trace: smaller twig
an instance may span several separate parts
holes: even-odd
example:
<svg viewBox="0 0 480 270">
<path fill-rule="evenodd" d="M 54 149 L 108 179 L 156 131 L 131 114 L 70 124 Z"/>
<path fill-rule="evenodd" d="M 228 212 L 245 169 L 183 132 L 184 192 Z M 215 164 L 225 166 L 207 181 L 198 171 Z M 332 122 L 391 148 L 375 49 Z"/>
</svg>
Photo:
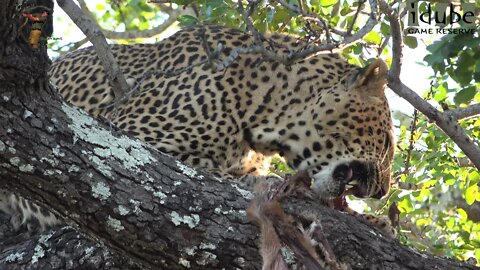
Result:
<svg viewBox="0 0 480 270">
<path fill-rule="evenodd" d="M 357 9 L 354 15 L 351 23 L 347 29 L 347 36 L 350 36 L 352 32 L 357 19 L 359 14 L 362 9 L 363 4 L 367 1 L 365 0 L 361 0 L 357 2 L 359 3 L 358 4 Z"/>
<path fill-rule="evenodd" d="M 389 35 L 387 36 L 386 36 L 380 47 L 378 49 L 378 55 L 380 56 L 388 44 L 391 38 L 391 36 Z"/>
<path fill-rule="evenodd" d="M 202 29 L 199 36 L 202 42 L 202 46 L 207 56 L 208 65 L 213 71 L 214 72 L 218 71 L 217 67 L 215 63 L 217 62 L 221 52 L 223 49 L 223 45 L 222 43 L 218 43 L 217 48 L 212 52 L 205 35 L 205 29 Z"/>
<path fill-rule="evenodd" d="M 192 8 L 195 14 L 196 18 L 198 18 L 200 20 L 201 15 L 198 8 L 197 3 L 193 2 L 190 5 Z"/>
<path fill-rule="evenodd" d="M 303 0 L 298 0 L 299 5 L 298 8 L 300 12 L 300 14 L 306 14 L 304 13 L 305 9 L 305 5 Z"/>
<path fill-rule="evenodd" d="M 313 21 L 321 27 L 325 32 L 327 43 L 331 43 L 331 38 L 330 31 L 341 32 L 341 30 L 332 30 L 330 26 L 324 19 L 320 17 L 316 14 L 311 13 L 308 9 L 305 9 L 305 3 L 302 1 L 299 2 L 299 6 L 296 6 L 287 2 L 283 0 L 276 0 L 280 5 L 287 9 L 300 15 L 308 23 L 309 21 Z"/>
<path fill-rule="evenodd" d="M 409 144 L 406 155 L 405 162 L 405 167 L 404 169 L 407 173 L 410 172 L 410 165 L 411 157 L 411 153 L 413 150 L 415 142 L 415 132 L 417 127 L 418 117 L 418 110 L 416 109 L 414 109 L 413 118 L 410 125 L 410 133 Z"/>
<path fill-rule="evenodd" d="M 238 0 L 238 11 L 242 16 L 247 26 L 247 28 L 252 34 L 254 37 L 256 46 L 257 45 L 261 45 L 262 43 L 262 39 L 261 35 L 258 31 L 254 26 L 252 20 L 251 20 L 249 15 L 246 12 L 244 8 L 242 0 Z M 252 9 L 254 8 L 252 5 Z M 255 2 L 250 2 L 253 3 Z"/>
<path fill-rule="evenodd" d="M 68 52 L 76 50 L 86 43 L 88 42 L 88 38 L 83 38 L 82 40 L 74 42 L 71 42 L 62 46 L 57 50 L 55 51 L 61 51 L 64 49 L 62 48 L 68 47 L 68 50 L 65 52 Z"/>
</svg>

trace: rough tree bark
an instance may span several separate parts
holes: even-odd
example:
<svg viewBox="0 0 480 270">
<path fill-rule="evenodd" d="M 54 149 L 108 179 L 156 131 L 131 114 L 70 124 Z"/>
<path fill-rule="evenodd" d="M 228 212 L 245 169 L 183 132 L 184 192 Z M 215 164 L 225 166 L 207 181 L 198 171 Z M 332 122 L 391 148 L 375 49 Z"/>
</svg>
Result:
<svg viewBox="0 0 480 270">
<path fill-rule="evenodd" d="M 69 226 L 55 228 L 40 235 L 33 235 L 2 232 L 0 240 L 0 269 L 179 269 L 183 268 L 202 269 L 260 269 L 261 261 L 256 244 L 259 230 L 247 222 L 245 210 L 252 195 L 237 184 L 222 182 L 204 173 L 194 170 L 142 143 L 64 103 L 56 92 L 48 86 L 46 74 L 48 63 L 46 48 L 32 49 L 17 33 L 19 18 L 16 1 L 1 1 L 0 16 L 0 187 L 17 193 L 47 207 L 62 217 Z M 472 266 L 414 251 L 395 240 L 386 238 L 380 233 L 354 217 L 339 213 L 311 201 L 288 199 L 282 203 L 287 213 L 304 218 L 314 211 L 321 215 L 323 229 L 339 260 L 348 264 L 354 269 L 478 269 Z"/>
</svg>

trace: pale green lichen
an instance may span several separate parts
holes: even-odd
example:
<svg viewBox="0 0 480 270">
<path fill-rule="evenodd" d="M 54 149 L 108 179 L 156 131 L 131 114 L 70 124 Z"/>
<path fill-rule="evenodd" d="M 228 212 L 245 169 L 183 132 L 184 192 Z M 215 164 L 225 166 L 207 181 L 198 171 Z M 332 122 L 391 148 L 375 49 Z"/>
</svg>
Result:
<svg viewBox="0 0 480 270">
<path fill-rule="evenodd" d="M 50 233 L 45 235 L 41 235 L 34 249 L 34 254 L 32 255 L 31 262 L 33 264 L 37 263 L 40 258 L 44 258 L 42 257 L 45 256 L 45 252 L 44 247 L 48 247 L 47 242 L 53 235 L 53 232 Z"/>
<path fill-rule="evenodd" d="M 187 225 L 189 228 L 193 228 L 197 226 L 199 223 L 200 219 L 199 215 L 195 214 L 193 214 L 190 216 L 185 216 L 181 217 L 177 212 L 173 211 L 172 211 L 170 215 L 171 219 L 172 222 L 177 226 L 183 223 Z"/>
<path fill-rule="evenodd" d="M 280 251 L 281 251 L 283 258 L 284 258 L 286 263 L 290 265 L 296 264 L 295 263 L 295 256 L 293 252 L 288 248 L 286 247 L 282 247 Z"/>
<path fill-rule="evenodd" d="M 197 264 L 205 266 L 208 265 L 214 265 L 218 264 L 217 256 L 211 252 L 203 251 L 200 254 L 200 259 L 196 260 Z"/>
<path fill-rule="evenodd" d="M 42 246 L 38 245 L 36 245 L 34 249 L 34 253 L 32 257 L 31 262 L 33 264 L 37 263 L 39 259 L 43 257 L 45 254 L 45 252 Z"/>
<path fill-rule="evenodd" d="M 110 188 L 102 182 L 99 182 L 92 186 L 92 193 L 93 197 L 94 197 L 101 200 L 106 200 L 111 195 Z"/>
<path fill-rule="evenodd" d="M 68 169 L 68 173 L 78 172 L 80 171 L 80 167 L 79 167 L 75 165 L 71 165 Z"/>
<path fill-rule="evenodd" d="M 248 200 L 249 200 L 253 199 L 253 195 L 252 192 L 249 191 L 240 187 L 236 184 L 232 184 L 233 187 L 239 192 L 241 196 Z"/>
<path fill-rule="evenodd" d="M 206 249 L 215 250 L 216 248 L 216 246 L 212 243 L 206 243 L 202 242 L 199 247 L 201 249 Z"/>
<path fill-rule="evenodd" d="M 90 160 L 97 165 L 97 169 L 104 175 L 108 177 L 112 177 L 111 168 L 102 160 L 96 156 L 89 154 L 87 151 L 83 150 L 82 149 L 82 154 L 83 154 L 89 157 Z"/>
<path fill-rule="evenodd" d="M 141 202 L 133 199 L 131 199 L 128 201 L 134 205 L 134 207 L 133 212 L 138 215 L 139 214 L 142 212 L 140 208 L 140 206 Z"/>
<path fill-rule="evenodd" d="M 202 175 L 196 175 L 198 174 L 196 170 L 187 166 L 183 164 L 179 161 L 177 159 L 176 163 L 177 167 L 182 171 L 182 173 L 192 178 L 202 179 L 205 177 Z"/>
<path fill-rule="evenodd" d="M 246 211 L 244 210 L 235 210 L 232 208 L 229 209 L 231 210 L 225 210 L 221 212 L 224 215 L 231 215 L 246 216 Z"/>
<path fill-rule="evenodd" d="M 33 166 L 29 164 L 24 164 L 26 165 L 22 165 L 18 167 L 21 172 L 27 172 L 32 173 L 34 171 L 34 167 Z"/>
<path fill-rule="evenodd" d="M 34 167 L 32 165 L 28 164 L 20 164 L 20 160 L 18 157 L 14 157 L 9 160 L 11 165 L 12 165 L 16 167 L 22 172 L 31 173 L 34 171 Z"/>
<path fill-rule="evenodd" d="M 101 164 L 106 172 L 112 171 L 108 165 L 103 163 L 99 157 L 106 158 L 112 157 L 122 163 L 122 167 L 129 171 L 142 172 L 141 167 L 156 160 L 150 154 L 146 146 L 139 140 L 134 140 L 126 136 L 114 137 L 110 131 L 106 129 L 98 127 L 98 122 L 94 120 L 88 115 L 77 109 L 64 104 L 63 109 L 66 114 L 71 120 L 71 124 L 68 125 L 74 133 L 74 142 L 81 140 L 99 146 L 93 149 L 93 153 L 87 153 L 91 161 L 98 165 Z"/>
<path fill-rule="evenodd" d="M 179 264 L 187 268 L 190 268 L 190 262 L 187 260 L 183 258 L 180 258 L 179 260 Z"/>
<path fill-rule="evenodd" d="M 127 207 L 123 205 L 119 205 L 118 208 L 118 213 L 123 216 L 124 216 L 130 213 L 130 209 Z"/>
<path fill-rule="evenodd" d="M 26 110 L 24 111 L 23 120 L 24 120 L 28 118 L 34 114 L 31 112 L 32 111 Z"/>
<path fill-rule="evenodd" d="M 92 256 L 93 255 L 93 251 L 96 249 L 93 247 L 89 247 L 85 249 L 85 253 L 84 258 L 87 258 Z"/>
<path fill-rule="evenodd" d="M 120 220 L 113 218 L 110 216 L 108 216 L 107 225 L 111 227 L 114 231 L 119 232 L 125 229 L 123 225 L 122 225 Z"/>
<path fill-rule="evenodd" d="M 50 176 L 55 174 L 55 171 L 54 170 L 46 169 L 43 174 L 46 176 Z"/>
<path fill-rule="evenodd" d="M 60 146 L 57 145 L 56 147 L 52 149 L 52 154 L 53 152 L 54 156 L 59 157 L 64 157 L 65 155 L 66 154 L 60 151 Z"/>
<path fill-rule="evenodd" d="M 19 253 L 15 253 L 11 254 L 5 258 L 5 261 L 8 263 L 14 263 L 14 262 L 23 260 L 23 256 L 26 254 L 23 252 Z"/>
<path fill-rule="evenodd" d="M 190 206 L 188 209 L 189 211 L 194 212 L 199 212 L 203 209 L 199 206 L 201 205 L 193 205 L 195 206 Z"/>
<path fill-rule="evenodd" d="M 160 203 L 163 204 L 165 203 L 165 200 L 167 197 L 168 196 L 164 193 L 160 191 L 155 191 L 157 192 L 153 192 L 153 195 L 156 197 L 160 199 Z"/>
<path fill-rule="evenodd" d="M 42 157 L 40 160 L 41 162 L 50 164 L 52 167 L 56 167 L 58 164 L 58 160 L 54 158 L 53 159 L 48 157 Z"/>
<path fill-rule="evenodd" d="M 196 246 L 192 246 L 194 247 L 189 247 L 184 249 L 185 254 L 189 255 L 190 256 L 195 256 L 197 248 Z"/>
<path fill-rule="evenodd" d="M 4 152 L 6 148 L 6 146 L 3 142 L 3 141 L 0 140 L 0 152 Z"/>
<path fill-rule="evenodd" d="M 14 166 L 18 167 L 19 163 L 20 163 L 20 159 L 18 157 L 14 157 L 10 159 L 10 164 Z"/>
</svg>

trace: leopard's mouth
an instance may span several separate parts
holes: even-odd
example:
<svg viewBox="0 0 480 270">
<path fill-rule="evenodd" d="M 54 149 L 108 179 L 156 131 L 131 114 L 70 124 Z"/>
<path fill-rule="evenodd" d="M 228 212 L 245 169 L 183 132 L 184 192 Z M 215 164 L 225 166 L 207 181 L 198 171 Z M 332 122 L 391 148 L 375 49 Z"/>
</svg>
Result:
<svg viewBox="0 0 480 270">
<path fill-rule="evenodd" d="M 370 164 L 366 162 L 356 161 L 341 164 L 336 167 L 333 172 L 333 180 L 340 184 L 339 192 L 337 196 L 353 195 L 360 198 L 370 197 L 371 185 L 375 180 L 375 169 Z"/>
</svg>

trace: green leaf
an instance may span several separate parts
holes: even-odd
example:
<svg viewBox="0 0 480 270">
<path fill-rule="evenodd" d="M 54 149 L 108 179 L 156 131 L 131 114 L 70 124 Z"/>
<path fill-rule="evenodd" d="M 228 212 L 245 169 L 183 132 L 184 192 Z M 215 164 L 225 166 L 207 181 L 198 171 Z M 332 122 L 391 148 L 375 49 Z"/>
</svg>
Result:
<svg viewBox="0 0 480 270">
<path fill-rule="evenodd" d="M 96 10 L 100 11 L 105 9 L 105 6 L 101 4 L 98 4 L 95 6 Z"/>
<path fill-rule="evenodd" d="M 386 24 L 387 23 L 382 22 L 380 28 L 380 32 L 385 36 L 389 35 L 390 33 L 390 25 Z"/>
<path fill-rule="evenodd" d="M 331 6 L 337 3 L 338 0 L 320 0 L 319 2 L 320 6 L 327 7 Z"/>
<path fill-rule="evenodd" d="M 464 209 L 460 208 L 458 208 L 457 211 L 459 215 L 460 215 L 463 220 L 466 220 L 468 218 L 468 214 L 467 213 Z"/>
<path fill-rule="evenodd" d="M 370 43 L 376 44 L 380 44 L 381 42 L 381 37 L 378 32 L 374 31 L 372 31 L 366 35 L 364 39 L 366 41 Z"/>
<path fill-rule="evenodd" d="M 469 104 L 474 97 L 477 92 L 475 86 L 472 86 L 465 88 L 460 91 L 456 94 L 454 98 L 454 102 L 457 104 L 460 104 L 464 103 L 465 104 Z"/>
<path fill-rule="evenodd" d="M 468 187 L 466 191 L 465 192 L 465 198 L 466 202 L 468 205 L 472 205 L 476 200 L 476 198 L 478 195 L 479 194 L 478 185 L 473 185 L 469 187 Z"/>
<path fill-rule="evenodd" d="M 198 19 L 196 17 L 188 15 L 179 15 L 177 18 L 177 19 L 180 23 L 180 26 L 185 27 L 196 25 L 198 23 Z"/>
<path fill-rule="evenodd" d="M 448 84 L 445 82 L 438 86 L 438 87 L 434 93 L 434 99 L 438 102 L 444 101 L 447 97 Z"/>
<path fill-rule="evenodd" d="M 404 39 L 404 43 L 410 48 L 415 49 L 418 45 L 417 38 L 413 36 L 406 36 Z"/>
</svg>

